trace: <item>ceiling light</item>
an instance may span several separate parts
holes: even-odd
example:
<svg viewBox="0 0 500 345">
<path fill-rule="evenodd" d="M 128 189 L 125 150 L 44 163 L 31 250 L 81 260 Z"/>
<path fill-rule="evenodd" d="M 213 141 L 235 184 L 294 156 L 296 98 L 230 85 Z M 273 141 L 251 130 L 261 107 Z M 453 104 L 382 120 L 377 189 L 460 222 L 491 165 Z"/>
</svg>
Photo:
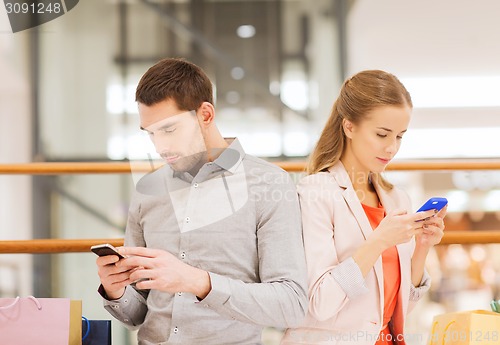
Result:
<svg viewBox="0 0 500 345">
<path fill-rule="evenodd" d="M 239 67 L 234 67 L 231 71 L 231 75 L 233 79 L 237 80 L 241 80 L 245 76 L 245 72 L 243 68 Z"/>
<path fill-rule="evenodd" d="M 500 107 L 500 98 L 497 93 L 500 88 L 500 76 L 469 76 L 465 77 L 429 77 L 407 78 L 400 78 L 402 82 L 411 94 L 414 108 L 444 108 L 467 107 Z"/>
<path fill-rule="evenodd" d="M 254 26 L 252 25 L 242 25 L 238 27 L 236 31 L 237 35 L 241 38 L 249 38 L 253 37 L 256 33 L 256 30 Z"/>
</svg>

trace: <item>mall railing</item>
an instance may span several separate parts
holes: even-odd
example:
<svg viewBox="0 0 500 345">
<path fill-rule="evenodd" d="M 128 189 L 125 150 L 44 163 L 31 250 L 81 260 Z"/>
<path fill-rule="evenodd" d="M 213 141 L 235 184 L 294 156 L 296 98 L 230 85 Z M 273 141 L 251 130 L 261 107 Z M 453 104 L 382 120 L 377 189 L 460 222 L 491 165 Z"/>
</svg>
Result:
<svg viewBox="0 0 500 345">
<path fill-rule="evenodd" d="M 152 162 L 111 162 L 107 163 L 87 162 L 79 162 L 77 163 L 36 163 L 14 164 L 0 164 L 0 174 L 16 175 L 20 174 L 39 175 L 87 174 L 121 174 L 135 172 L 151 172 Z M 116 246 L 123 245 L 123 239 L 109 238 L 107 239 L 40 239 L 28 240 L 0 241 L 0 253 L 55 253 L 88 252 L 90 247 L 95 244 L 110 243 Z M 436 161 L 408 161 L 392 162 L 386 170 L 399 171 L 445 171 L 468 170 L 500 170 L 500 160 L 468 160 Z M 500 230 L 490 230 L 488 231 L 454 231 L 446 232 L 440 244 L 473 244 L 500 243 Z M 304 172 L 305 162 L 276 162 L 275 164 L 290 172 Z"/>
</svg>

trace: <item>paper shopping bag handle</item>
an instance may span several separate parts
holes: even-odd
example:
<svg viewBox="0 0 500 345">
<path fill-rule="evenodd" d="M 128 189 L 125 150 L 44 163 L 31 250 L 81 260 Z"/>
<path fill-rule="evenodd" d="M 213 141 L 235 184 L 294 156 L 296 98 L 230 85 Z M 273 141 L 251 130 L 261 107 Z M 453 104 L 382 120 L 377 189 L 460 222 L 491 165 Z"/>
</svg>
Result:
<svg viewBox="0 0 500 345">
<path fill-rule="evenodd" d="M 18 295 L 13 302 L 10 305 L 6 306 L 0 307 L 0 310 L 5 310 L 13 307 L 20 301 L 20 297 Z M 27 298 L 33 301 L 36 305 L 38 310 L 41 310 L 42 308 L 42 307 L 39 301 L 33 296 L 28 296 Z"/>
</svg>

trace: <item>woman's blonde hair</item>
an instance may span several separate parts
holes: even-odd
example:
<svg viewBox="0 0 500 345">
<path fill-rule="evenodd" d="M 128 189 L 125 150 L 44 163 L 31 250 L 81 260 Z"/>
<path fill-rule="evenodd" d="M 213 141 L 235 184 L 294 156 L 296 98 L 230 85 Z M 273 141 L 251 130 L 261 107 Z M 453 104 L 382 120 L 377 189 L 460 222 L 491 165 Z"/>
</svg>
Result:
<svg viewBox="0 0 500 345">
<path fill-rule="evenodd" d="M 388 105 L 413 107 L 409 93 L 397 77 L 384 71 L 378 70 L 367 70 L 358 73 L 345 81 L 342 86 L 338 97 L 334 104 L 329 118 L 313 151 L 310 156 L 306 170 L 308 174 L 312 174 L 327 170 L 339 161 L 345 149 L 346 143 L 346 137 L 343 128 L 343 118 L 354 124 L 358 124 L 365 119 L 367 113 L 378 107 Z M 386 181 L 380 176 L 378 180 L 381 186 L 388 190 L 392 189 L 392 185 Z"/>
</svg>

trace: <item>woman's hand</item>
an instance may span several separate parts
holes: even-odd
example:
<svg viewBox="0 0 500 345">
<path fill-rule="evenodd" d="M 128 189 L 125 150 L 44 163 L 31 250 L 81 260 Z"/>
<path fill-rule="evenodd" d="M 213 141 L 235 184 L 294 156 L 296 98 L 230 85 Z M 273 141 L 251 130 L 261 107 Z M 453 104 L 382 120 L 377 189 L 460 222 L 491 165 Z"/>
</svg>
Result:
<svg viewBox="0 0 500 345">
<path fill-rule="evenodd" d="M 431 210 L 410 214 L 403 210 L 395 210 L 387 215 L 380 223 L 378 227 L 374 231 L 372 240 L 374 240 L 382 244 L 382 251 L 393 246 L 410 241 L 413 236 L 419 236 L 426 230 L 423 228 L 426 223 L 425 219 L 431 219 L 436 214 L 434 210 Z M 427 221 L 429 226 L 429 232 L 435 228 L 431 226 L 430 221 Z"/>
<path fill-rule="evenodd" d="M 424 218 L 429 218 L 436 214 L 433 210 L 409 214 L 404 210 L 396 210 L 391 212 L 382 220 L 378 226 L 367 239 L 356 251 L 353 255 L 353 259 L 358 265 L 364 277 L 365 277 L 372 268 L 376 261 L 385 250 L 398 244 L 405 243 L 411 240 L 416 235 L 423 233 Z"/>
<path fill-rule="evenodd" d="M 446 206 L 434 216 L 427 219 L 423 221 L 423 231 L 416 236 L 416 247 L 429 248 L 439 243 L 443 237 L 445 228 L 444 221 L 447 211 L 447 206 Z"/>
</svg>

